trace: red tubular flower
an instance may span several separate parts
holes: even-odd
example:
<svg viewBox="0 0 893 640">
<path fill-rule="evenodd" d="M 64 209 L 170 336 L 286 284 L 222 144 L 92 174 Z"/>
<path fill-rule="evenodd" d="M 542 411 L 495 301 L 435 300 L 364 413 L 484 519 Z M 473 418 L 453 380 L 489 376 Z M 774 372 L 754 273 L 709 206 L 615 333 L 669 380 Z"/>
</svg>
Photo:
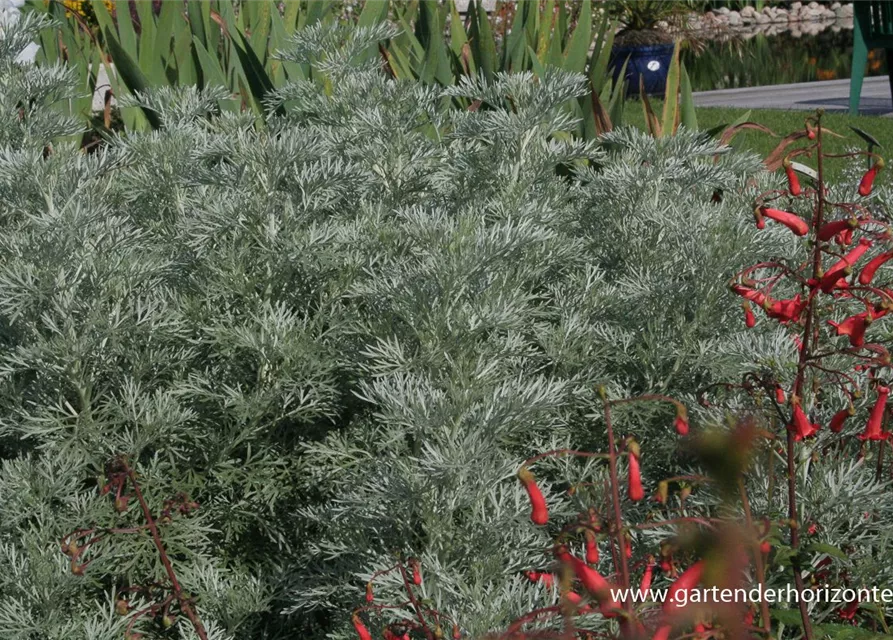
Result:
<svg viewBox="0 0 893 640">
<path fill-rule="evenodd" d="M 598 564 L 599 560 L 599 550 L 595 532 L 588 528 L 585 532 L 585 552 L 586 562 L 592 565 Z"/>
<path fill-rule="evenodd" d="M 890 434 L 882 431 L 882 419 L 890 391 L 888 387 L 882 386 L 878 386 L 878 397 L 874 406 L 870 414 L 868 422 L 863 433 L 859 435 L 859 440 L 874 440 L 876 441 L 889 439 Z"/>
<path fill-rule="evenodd" d="M 665 613 L 681 607 L 677 603 L 682 593 L 691 590 L 699 583 L 704 566 L 704 560 L 696 562 L 678 577 L 668 590 L 663 609 Z"/>
<path fill-rule="evenodd" d="M 771 318 L 778 320 L 783 323 L 794 321 L 798 321 L 806 305 L 802 300 L 799 293 L 794 298 L 776 301 L 766 308 L 766 314 Z"/>
<path fill-rule="evenodd" d="M 834 414 L 830 422 L 830 430 L 835 433 L 841 432 L 846 419 L 852 415 L 850 410 L 849 408 L 841 410 Z"/>
<path fill-rule="evenodd" d="M 784 225 L 797 235 L 802 236 L 806 235 L 809 230 L 809 226 L 804 220 L 795 214 L 777 209 L 766 207 L 760 207 L 759 211 L 762 216 L 772 219 Z"/>
<path fill-rule="evenodd" d="M 642 486 L 639 460 L 637 455 L 630 453 L 629 458 L 628 481 L 628 495 L 631 501 L 641 501 L 644 497 L 644 491 Z"/>
<path fill-rule="evenodd" d="M 672 629 L 672 625 L 661 625 L 657 630 L 653 636 L 651 640 L 669 640 Z"/>
<path fill-rule="evenodd" d="M 785 393 L 783 389 L 780 385 L 776 385 L 775 390 L 775 399 L 778 404 L 784 404 L 786 401 Z"/>
<path fill-rule="evenodd" d="M 547 589 L 551 589 L 554 585 L 555 577 L 552 573 L 532 571 L 525 571 L 524 574 L 532 583 L 541 582 Z"/>
<path fill-rule="evenodd" d="M 758 230 L 764 230 L 766 225 L 765 220 L 759 208 L 755 208 L 753 212 L 755 221 L 755 225 Z"/>
<path fill-rule="evenodd" d="M 518 472 L 518 476 L 527 491 L 532 506 L 531 519 L 534 524 L 541 525 L 545 525 L 548 521 L 548 512 L 545 500 L 540 490 L 536 484 L 533 474 L 523 465 Z"/>
<path fill-rule="evenodd" d="M 677 413 L 674 422 L 674 427 L 678 435 L 683 436 L 687 435 L 689 432 L 689 425 L 687 411 L 684 406 L 679 405 L 677 408 Z"/>
<path fill-rule="evenodd" d="M 455 640 L 460 640 L 461 638 L 461 631 L 457 622 L 453 624 L 452 635 L 452 639 Z"/>
<path fill-rule="evenodd" d="M 854 617 L 859 607 L 860 601 L 856 600 L 849 603 L 838 611 L 838 615 L 845 620 L 853 620 Z"/>
<path fill-rule="evenodd" d="M 792 196 L 799 196 L 801 193 L 801 186 L 798 178 L 790 160 L 789 161 L 786 157 L 783 163 L 787 178 L 789 187 L 789 191 Z"/>
<path fill-rule="evenodd" d="M 861 238 L 857 246 L 844 255 L 840 260 L 831 267 L 828 271 L 834 271 L 848 267 L 853 267 L 872 245 L 871 241 L 865 238 Z"/>
<path fill-rule="evenodd" d="M 854 218 L 847 218 L 824 224 L 820 229 L 817 236 L 820 241 L 828 241 L 835 236 L 844 231 L 851 231 L 859 226 L 859 221 Z"/>
<path fill-rule="evenodd" d="M 830 294 L 836 288 L 847 288 L 848 284 L 845 278 L 851 271 L 849 264 L 833 270 L 828 270 L 817 285 L 823 293 Z"/>
<path fill-rule="evenodd" d="M 357 614 L 352 615 L 352 623 L 360 639 L 361 640 L 372 640 L 372 637 L 368 629 L 364 624 Z"/>
<path fill-rule="evenodd" d="M 874 165 L 865 173 L 860 182 L 858 189 L 859 195 L 864 197 L 870 195 L 875 178 L 880 169 L 884 168 L 884 159 L 878 158 Z"/>
<path fill-rule="evenodd" d="M 753 328 L 756 322 L 754 314 L 748 301 L 744 300 L 742 303 L 742 307 L 744 311 L 745 315 L 745 324 L 747 328 Z"/>
<path fill-rule="evenodd" d="M 859 284 L 866 285 L 870 284 L 878 268 L 891 259 L 893 259 L 893 252 L 888 252 L 879 255 L 872 259 L 862 270 L 859 276 Z"/>
<path fill-rule="evenodd" d="M 570 591 L 563 595 L 567 602 L 571 603 L 577 608 L 583 600 L 583 596 L 578 593 L 573 591 Z M 585 605 L 579 609 L 578 613 L 583 614 L 587 613 L 591 611 L 591 607 L 589 605 Z"/>
<path fill-rule="evenodd" d="M 829 325 L 835 328 L 838 336 L 848 335 L 851 346 L 856 347 L 861 347 L 864 343 L 864 336 L 867 326 L 871 322 L 868 318 L 868 312 L 863 312 L 850 317 L 839 323 L 832 321 L 828 321 Z"/>
<path fill-rule="evenodd" d="M 563 562 L 570 564 L 575 576 L 587 591 L 599 602 L 600 610 L 605 617 L 613 617 L 617 615 L 616 611 L 622 606 L 612 598 L 611 591 L 612 585 L 594 569 L 562 548 L 558 553 L 559 559 Z"/>
<path fill-rule="evenodd" d="M 800 441 L 813 435 L 819 430 L 819 426 L 809 421 L 799 402 L 798 401 L 795 405 L 791 421 L 787 428 L 794 432 L 794 441 Z"/>
<path fill-rule="evenodd" d="M 767 297 L 763 293 L 739 284 L 735 284 L 731 286 L 731 290 L 736 294 L 757 305 L 763 306 L 767 299 Z"/>
<path fill-rule="evenodd" d="M 647 592 L 650 588 L 652 583 L 654 565 L 650 563 L 646 566 L 646 568 L 642 578 L 639 589 L 640 594 L 644 597 Z"/>
</svg>

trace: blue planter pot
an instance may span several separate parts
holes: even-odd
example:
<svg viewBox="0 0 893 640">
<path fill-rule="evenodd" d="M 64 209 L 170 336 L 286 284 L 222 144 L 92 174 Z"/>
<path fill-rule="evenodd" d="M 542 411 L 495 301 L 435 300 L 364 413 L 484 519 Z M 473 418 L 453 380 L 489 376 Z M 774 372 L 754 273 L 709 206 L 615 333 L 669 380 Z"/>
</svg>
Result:
<svg viewBox="0 0 893 640">
<path fill-rule="evenodd" d="M 644 81 L 644 87 L 647 95 L 663 96 L 674 47 L 674 43 L 667 44 L 644 46 L 616 47 L 612 49 L 609 65 L 613 67 L 613 77 L 615 84 L 619 79 L 624 62 L 628 60 L 624 76 L 627 83 L 627 96 L 639 95 L 640 76 Z"/>
</svg>

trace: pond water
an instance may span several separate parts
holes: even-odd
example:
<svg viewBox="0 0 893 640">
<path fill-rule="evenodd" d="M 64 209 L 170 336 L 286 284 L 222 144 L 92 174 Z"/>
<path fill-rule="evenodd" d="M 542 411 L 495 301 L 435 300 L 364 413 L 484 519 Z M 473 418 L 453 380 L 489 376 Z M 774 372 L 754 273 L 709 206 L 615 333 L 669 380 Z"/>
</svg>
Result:
<svg viewBox="0 0 893 640">
<path fill-rule="evenodd" d="M 799 32 L 795 35 L 790 31 L 773 34 L 760 33 L 743 35 L 723 40 L 702 39 L 681 54 L 691 79 L 693 91 L 699 91 L 850 78 L 853 43 L 853 28 L 828 28 L 815 34 Z M 870 51 L 866 76 L 887 75 L 886 58 L 883 50 Z"/>
</svg>

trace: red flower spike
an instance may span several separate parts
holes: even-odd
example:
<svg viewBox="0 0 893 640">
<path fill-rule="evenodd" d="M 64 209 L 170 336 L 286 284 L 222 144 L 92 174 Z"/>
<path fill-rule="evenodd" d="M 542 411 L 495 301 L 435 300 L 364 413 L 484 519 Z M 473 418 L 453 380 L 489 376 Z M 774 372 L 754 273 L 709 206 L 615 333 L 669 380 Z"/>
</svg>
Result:
<svg viewBox="0 0 893 640">
<path fill-rule="evenodd" d="M 850 409 L 844 409 L 835 413 L 830 422 L 830 430 L 835 433 L 841 432 L 845 421 L 851 414 Z"/>
<path fill-rule="evenodd" d="M 639 459 L 637 455 L 630 453 L 629 458 L 628 481 L 628 495 L 631 501 L 641 501 L 644 497 L 644 491 L 642 486 Z"/>
<path fill-rule="evenodd" d="M 597 540 L 595 534 L 590 528 L 585 531 L 585 556 L 587 564 L 597 565 L 599 561 L 599 550 Z"/>
<path fill-rule="evenodd" d="M 668 590 L 666 599 L 663 608 L 665 612 L 670 612 L 680 607 L 676 603 L 682 593 L 691 590 L 699 583 L 704 566 L 704 560 L 696 562 L 678 577 Z"/>
<path fill-rule="evenodd" d="M 800 441 L 813 435 L 819 430 L 819 426 L 810 422 L 808 419 L 799 402 L 795 404 L 791 422 L 788 426 L 789 430 L 793 431 L 795 441 Z"/>
<path fill-rule="evenodd" d="M 893 252 L 888 252 L 879 255 L 872 259 L 862 270 L 858 279 L 860 284 L 865 285 L 870 284 L 878 268 L 891 259 L 893 259 Z"/>
<path fill-rule="evenodd" d="M 871 194 L 874 181 L 879 170 L 884 167 L 884 159 L 878 158 L 874 165 L 865 173 L 860 182 L 858 189 L 859 195 L 865 197 Z"/>
<path fill-rule="evenodd" d="M 352 617 L 352 623 L 360 639 L 361 640 L 372 640 L 372 637 L 368 629 L 356 613 Z"/>
<path fill-rule="evenodd" d="M 859 435 L 859 439 L 864 441 L 867 440 L 879 441 L 888 439 L 891 435 L 882 431 L 882 420 L 890 390 L 887 386 L 878 386 L 878 397 L 874 406 L 870 414 L 868 422 L 863 433 Z"/>
<path fill-rule="evenodd" d="M 856 347 L 861 347 L 864 343 L 864 336 L 867 326 L 870 322 L 867 311 L 862 313 L 852 316 L 839 323 L 832 321 L 828 321 L 829 325 L 835 328 L 838 336 L 848 335 L 851 346 Z"/>
<path fill-rule="evenodd" d="M 371 581 L 366 584 L 365 598 L 366 602 L 371 603 L 374 599 L 373 586 Z"/>
<path fill-rule="evenodd" d="M 755 326 L 756 322 L 754 314 L 748 301 L 746 300 L 742 302 L 742 307 L 744 311 L 745 317 L 745 324 L 747 328 L 752 328 Z"/>
<path fill-rule="evenodd" d="M 817 237 L 820 241 L 829 241 L 835 236 L 842 232 L 848 231 L 852 232 L 854 228 L 858 228 L 860 222 L 852 217 L 840 220 L 830 222 L 823 225 L 818 232 Z"/>
<path fill-rule="evenodd" d="M 539 488 L 536 484 L 533 474 L 523 465 L 518 472 L 518 476 L 527 491 L 532 506 L 531 519 L 534 524 L 541 525 L 545 525 L 548 521 L 548 512 L 545 500 Z"/>
<path fill-rule="evenodd" d="M 786 157 L 783 163 L 788 182 L 790 195 L 795 196 L 799 196 L 802 192 L 798 177 L 790 161 Z"/>
<path fill-rule="evenodd" d="M 766 207 L 762 207 L 758 210 L 762 216 L 772 219 L 786 226 L 798 236 L 805 236 L 809 230 L 808 224 L 801 218 L 795 214 L 777 209 Z"/>
</svg>

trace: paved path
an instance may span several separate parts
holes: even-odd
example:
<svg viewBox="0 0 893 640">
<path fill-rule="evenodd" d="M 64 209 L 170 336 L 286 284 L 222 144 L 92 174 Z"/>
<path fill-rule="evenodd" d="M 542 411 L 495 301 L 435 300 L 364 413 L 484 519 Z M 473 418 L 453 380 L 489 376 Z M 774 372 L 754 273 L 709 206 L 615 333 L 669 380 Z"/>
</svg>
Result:
<svg viewBox="0 0 893 640">
<path fill-rule="evenodd" d="M 849 102 L 849 79 L 710 91 L 694 92 L 695 105 L 704 107 L 717 106 L 762 109 L 802 110 L 813 110 L 820 107 L 828 111 L 847 112 Z M 893 103 L 888 76 L 877 76 L 864 78 L 861 96 L 860 113 L 864 115 L 880 115 L 893 116 Z"/>
</svg>

